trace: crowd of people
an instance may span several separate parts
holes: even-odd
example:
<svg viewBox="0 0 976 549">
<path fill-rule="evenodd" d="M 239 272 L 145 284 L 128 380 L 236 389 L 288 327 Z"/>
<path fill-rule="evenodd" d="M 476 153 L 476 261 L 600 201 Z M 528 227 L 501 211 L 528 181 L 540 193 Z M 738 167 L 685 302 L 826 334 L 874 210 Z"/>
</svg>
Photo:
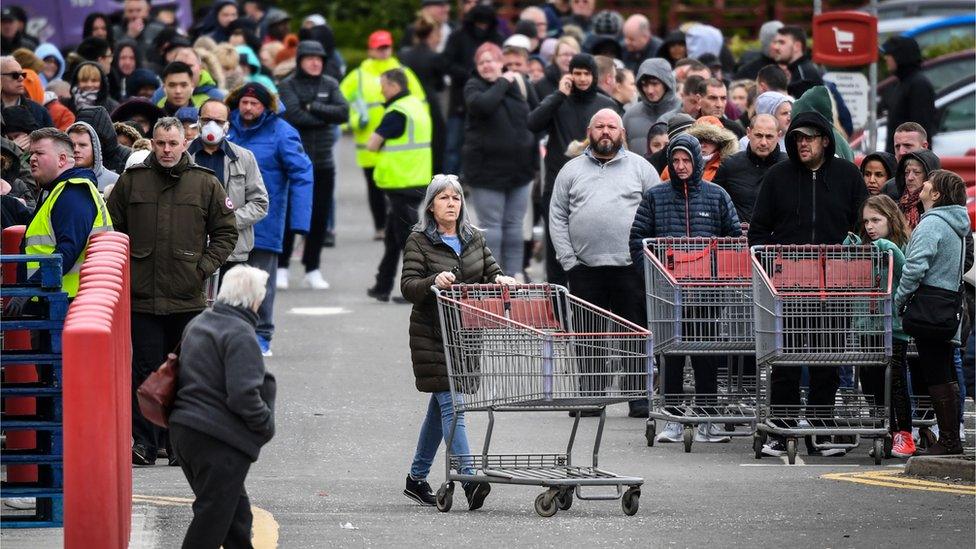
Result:
<svg viewBox="0 0 976 549">
<path fill-rule="evenodd" d="M 260 354 L 272 356 L 275 293 L 291 288 L 289 263 L 300 234 L 303 287 L 326 290 L 320 250 L 336 244 L 336 146 L 344 129 L 351 134 L 366 190 L 375 239 L 385 250 L 368 297 L 414 304 L 411 340 L 418 390 L 434 393 L 405 493 L 425 505 L 434 501 L 425 475 L 452 413 L 443 355 L 434 335 L 429 287 L 455 281 L 525 283 L 533 254 L 544 258 L 546 280 L 636 323 L 645 324 L 641 248 L 644 237 L 747 236 L 750 244 L 875 244 L 895 255 L 898 305 L 923 285 L 956 291 L 973 258 L 963 179 L 943 169 L 929 146 L 936 129 L 933 87 L 919 71 L 921 52 L 913 38 L 893 37 L 881 47 L 888 70 L 898 78 L 881 99 L 890 123 L 886 151 L 868 155 L 856 166 L 848 141 L 855 129 L 844 98 L 812 60 L 805 29 L 771 20 L 758 29 L 759 48 L 735 58 L 719 28 L 691 21 L 659 37 L 647 16 L 597 9 L 595 0 L 550 0 L 503 19 L 487 1 L 420 0 L 415 20 L 402 29 L 377 29 L 361 39 L 367 58 L 357 67 L 347 67 L 325 17 L 315 13 L 300 20 L 262 0 L 217 0 L 184 30 L 166 10 L 153 11 L 149 0 L 124 0 L 121 13 L 88 15 L 80 44 L 61 48 L 28 35 L 22 7 L 2 8 L 2 226 L 27 225 L 25 252 L 62 254 L 70 296 L 90 233 L 110 227 L 130 235 L 132 265 L 133 388 L 138 386 L 193 327 L 216 330 L 221 318 L 252 327 Z M 232 428 L 205 421 L 193 406 L 175 415 L 174 448 L 166 431 L 144 420 L 133 401 L 133 464 L 152 465 L 160 455 L 183 467 L 191 483 L 239 482 L 242 498 L 209 510 L 228 524 L 226 547 L 247 523 L 242 464 L 230 475 L 201 480 L 186 452 L 208 436 L 253 458 L 273 431 L 273 385 L 255 365 L 232 395 L 200 389 L 214 373 L 200 374 L 185 396 L 241 418 Z M 896 328 L 892 400 L 894 456 L 912 456 L 917 436 L 932 436 L 930 452 L 960 452 L 960 400 L 972 392 L 971 365 L 964 377 L 959 347 L 971 330 L 967 324 L 955 342 L 916 340 L 920 358 L 906 358 L 908 336 Z M 909 393 L 931 395 L 939 428 L 912 435 Z M 837 369 L 813 369 L 809 403 L 831 405 L 841 382 Z M 774 369 L 772 404 L 799 404 L 799 369 Z M 231 288 L 205 318 L 204 285 L 238 267 Z M 691 358 L 697 391 L 715 392 L 717 362 L 707 357 Z M 666 362 L 669 394 L 681 392 L 682 356 Z M 729 440 L 719 426 L 701 425 L 695 439 L 711 443 Z M 471 506 L 482 505 L 487 488 L 465 486 Z M 662 442 L 681 440 L 677 424 L 669 424 L 657 437 Z M 630 416 L 648 417 L 647 401 L 633 401 Z M 866 375 L 864 391 L 877 395 L 881 381 Z M 783 441 L 772 438 L 763 451 L 782 455 Z M 29 311 L 34 304 L 15 300 L 6 313 Z M 398 266 L 405 250 L 400 296 L 395 292 Z M 543 243 L 532 237 L 537 224 L 545 227 Z M 835 447 L 820 451 L 813 440 L 810 453 L 837 454 Z"/>
</svg>

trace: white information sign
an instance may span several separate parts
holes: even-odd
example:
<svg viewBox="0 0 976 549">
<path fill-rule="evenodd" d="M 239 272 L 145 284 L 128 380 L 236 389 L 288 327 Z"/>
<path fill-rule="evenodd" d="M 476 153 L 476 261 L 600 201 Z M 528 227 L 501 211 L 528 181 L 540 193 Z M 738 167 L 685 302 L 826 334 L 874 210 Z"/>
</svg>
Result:
<svg viewBox="0 0 976 549">
<path fill-rule="evenodd" d="M 838 90 L 851 114 L 854 129 L 864 128 L 868 120 L 869 106 L 869 93 L 872 93 L 867 77 L 859 72 L 829 72 L 824 75 L 824 80 L 834 83 Z"/>
</svg>

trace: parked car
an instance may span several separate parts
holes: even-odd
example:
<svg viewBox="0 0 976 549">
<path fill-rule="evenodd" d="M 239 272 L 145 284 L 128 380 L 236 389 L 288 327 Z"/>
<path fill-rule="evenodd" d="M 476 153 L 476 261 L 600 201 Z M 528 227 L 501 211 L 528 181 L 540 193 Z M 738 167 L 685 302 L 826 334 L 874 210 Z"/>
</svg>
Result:
<svg viewBox="0 0 976 549">
<path fill-rule="evenodd" d="M 880 21 L 902 18 L 930 16 L 943 17 L 968 13 L 973 10 L 973 0 L 928 0 L 924 1 L 914 0 L 884 0 L 877 3 L 877 15 Z M 859 11 L 869 11 L 867 5 Z"/>
<path fill-rule="evenodd" d="M 963 156 L 976 154 L 976 78 L 971 76 L 944 89 L 935 102 L 940 122 L 937 133 L 930 141 L 931 148 L 938 156 Z M 855 152 L 864 153 L 870 152 L 868 145 L 869 132 L 865 131 L 862 135 L 852 141 L 851 145 Z M 878 131 L 877 150 L 883 150 L 888 132 L 886 117 L 878 120 L 877 133 Z"/>
<path fill-rule="evenodd" d="M 946 54 L 924 62 L 921 67 L 922 72 L 932 84 L 937 96 L 951 85 L 968 78 L 976 76 L 976 50 L 971 49 L 963 51 Z M 878 83 L 878 96 L 883 97 L 886 89 L 895 83 L 896 79 L 893 75 Z"/>
<path fill-rule="evenodd" d="M 953 16 L 938 20 L 904 32 L 903 36 L 914 38 L 923 51 L 929 47 L 947 43 L 954 39 L 961 39 L 971 41 L 976 41 L 976 16 L 971 10 L 969 14 Z"/>
</svg>

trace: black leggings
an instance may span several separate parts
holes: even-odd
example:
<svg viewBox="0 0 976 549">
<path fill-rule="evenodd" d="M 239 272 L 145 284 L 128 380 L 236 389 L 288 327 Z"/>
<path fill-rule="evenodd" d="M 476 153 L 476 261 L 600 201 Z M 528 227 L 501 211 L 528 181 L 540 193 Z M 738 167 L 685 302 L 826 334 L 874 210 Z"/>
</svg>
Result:
<svg viewBox="0 0 976 549">
<path fill-rule="evenodd" d="M 942 385 L 957 381 L 954 360 L 954 347 L 949 341 L 930 340 L 918 338 L 915 341 L 919 356 L 919 362 L 925 366 L 921 369 L 927 386 Z"/>
<path fill-rule="evenodd" d="M 320 266 L 320 258 L 335 186 L 335 171 L 333 167 L 315 169 L 314 174 L 314 183 L 310 226 L 304 244 L 302 260 L 306 273 L 318 270 Z M 296 232 L 286 228 L 283 241 L 283 249 L 278 262 L 279 268 L 288 268 L 289 262 L 293 249 Z M 287 217 L 291 216 L 290 199 L 287 211 Z M 286 216 L 286 222 L 290 225 L 290 221 Z"/>
</svg>

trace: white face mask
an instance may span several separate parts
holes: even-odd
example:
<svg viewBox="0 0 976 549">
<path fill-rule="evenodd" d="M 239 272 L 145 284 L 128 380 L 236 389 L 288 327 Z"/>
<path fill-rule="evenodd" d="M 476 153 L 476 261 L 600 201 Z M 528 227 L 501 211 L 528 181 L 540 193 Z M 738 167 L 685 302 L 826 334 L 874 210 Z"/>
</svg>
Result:
<svg viewBox="0 0 976 549">
<path fill-rule="evenodd" d="M 225 138 L 225 129 L 223 125 L 221 125 L 214 121 L 210 121 L 201 128 L 200 136 L 204 143 L 211 145 L 219 144 Z"/>
</svg>

